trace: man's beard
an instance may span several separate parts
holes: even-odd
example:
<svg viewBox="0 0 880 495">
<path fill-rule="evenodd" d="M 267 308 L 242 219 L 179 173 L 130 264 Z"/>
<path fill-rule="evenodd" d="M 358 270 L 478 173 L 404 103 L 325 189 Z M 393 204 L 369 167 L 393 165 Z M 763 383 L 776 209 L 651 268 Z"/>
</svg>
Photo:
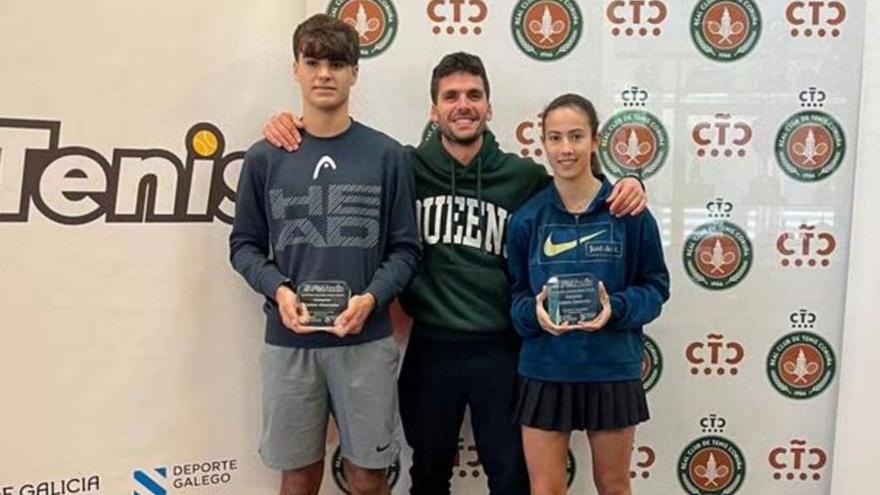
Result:
<svg viewBox="0 0 880 495">
<path fill-rule="evenodd" d="M 451 128 L 442 122 L 438 123 L 439 131 L 444 138 L 449 141 L 456 144 L 465 146 L 472 145 L 480 139 L 487 128 L 487 124 L 486 120 L 482 120 L 479 125 L 478 128 L 473 135 L 463 136 L 457 136 L 452 132 Z"/>
</svg>

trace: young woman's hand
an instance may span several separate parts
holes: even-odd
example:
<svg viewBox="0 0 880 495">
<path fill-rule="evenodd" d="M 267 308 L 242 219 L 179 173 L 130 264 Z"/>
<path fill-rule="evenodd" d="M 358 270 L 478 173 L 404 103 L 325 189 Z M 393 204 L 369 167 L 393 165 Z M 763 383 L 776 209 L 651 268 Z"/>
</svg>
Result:
<svg viewBox="0 0 880 495">
<path fill-rule="evenodd" d="M 570 331 L 578 329 L 578 325 L 563 324 L 565 325 L 558 325 L 554 323 L 544 307 L 544 302 L 550 293 L 546 285 L 542 288 L 542 292 L 536 296 L 536 316 L 539 324 L 543 330 L 555 336 L 561 335 Z"/>
<path fill-rule="evenodd" d="M 602 305 L 602 309 L 598 315 L 592 320 L 588 322 L 578 323 L 577 328 L 589 332 L 594 332 L 599 330 L 605 326 L 611 317 L 611 310 L 610 297 L 607 292 L 603 283 L 600 280 L 599 285 L 599 291 L 600 301 Z"/>
</svg>

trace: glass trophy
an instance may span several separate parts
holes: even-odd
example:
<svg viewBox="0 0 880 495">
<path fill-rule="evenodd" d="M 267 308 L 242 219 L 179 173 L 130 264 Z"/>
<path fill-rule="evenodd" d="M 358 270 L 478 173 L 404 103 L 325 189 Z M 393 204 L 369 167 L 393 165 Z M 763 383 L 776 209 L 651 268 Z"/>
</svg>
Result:
<svg viewBox="0 0 880 495">
<path fill-rule="evenodd" d="M 547 282 L 548 292 L 548 313 L 551 319 L 556 325 L 575 324 L 591 321 L 597 317 L 601 310 L 601 304 L 599 296 L 599 280 L 593 275 L 589 273 L 570 274 L 551 277 Z"/>
<path fill-rule="evenodd" d="M 296 293 L 299 301 L 305 305 L 309 316 L 308 321 L 300 322 L 306 326 L 320 330 L 329 330 L 334 327 L 335 320 L 347 307 L 352 293 L 346 281 L 327 280 L 329 281 L 311 281 L 300 283 L 297 288 Z"/>
</svg>

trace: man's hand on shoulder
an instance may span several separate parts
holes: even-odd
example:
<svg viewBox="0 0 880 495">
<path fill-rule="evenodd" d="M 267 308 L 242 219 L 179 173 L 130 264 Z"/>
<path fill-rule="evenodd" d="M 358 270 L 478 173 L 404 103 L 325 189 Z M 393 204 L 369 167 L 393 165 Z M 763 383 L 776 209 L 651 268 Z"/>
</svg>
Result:
<svg viewBox="0 0 880 495">
<path fill-rule="evenodd" d="M 274 146 L 286 149 L 289 153 L 298 150 L 302 137 L 299 130 L 305 127 L 304 119 L 295 117 L 292 113 L 286 112 L 282 112 L 273 116 L 265 125 L 263 129 L 263 134 L 267 141 Z"/>
<path fill-rule="evenodd" d="M 609 205 L 610 212 L 614 215 L 618 217 L 629 215 L 637 215 L 643 212 L 647 206 L 647 196 L 642 184 L 636 177 L 625 177 L 616 183 L 613 187 L 612 193 L 606 201 Z"/>
</svg>

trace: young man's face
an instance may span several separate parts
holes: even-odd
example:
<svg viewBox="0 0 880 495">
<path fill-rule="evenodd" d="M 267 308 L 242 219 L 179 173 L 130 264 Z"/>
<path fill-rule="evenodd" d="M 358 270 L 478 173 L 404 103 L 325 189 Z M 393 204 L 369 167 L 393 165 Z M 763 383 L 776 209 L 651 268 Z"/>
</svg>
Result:
<svg viewBox="0 0 880 495">
<path fill-rule="evenodd" d="M 343 61 L 335 61 L 327 59 L 318 59 L 301 54 L 294 66 L 294 72 L 295 78 L 300 85 L 304 102 L 318 109 L 325 110 L 335 110 L 347 103 L 351 88 L 357 81 L 358 68 Z"/>
<path fill-rule="evenodd" d="M 454 143 L 468 145 L 475 143 L 481 136 L 485 130 L 492 116 L 491 106 L 481 77 L 464 72 L 456 72 L 440 79 L 438 86 L 437 103 L 431 107 L 431 120 L 437 124 L 443 137 Z"/>
</svg>

